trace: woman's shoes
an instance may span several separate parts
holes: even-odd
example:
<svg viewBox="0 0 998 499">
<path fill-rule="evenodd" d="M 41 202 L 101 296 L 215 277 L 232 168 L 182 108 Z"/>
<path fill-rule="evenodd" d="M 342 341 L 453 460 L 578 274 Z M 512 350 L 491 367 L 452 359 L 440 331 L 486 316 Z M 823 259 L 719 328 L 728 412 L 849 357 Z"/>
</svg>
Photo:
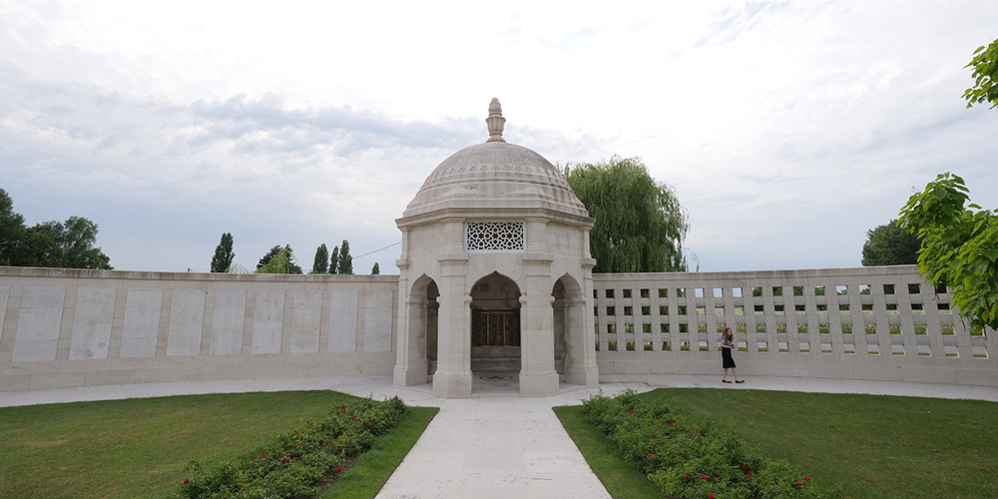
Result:
<svg viewBox="0 0 998 499">
<path fill-rule="evenodd" d="M 722 383 L 731 383 L 731 381 L 725 380 L 722 379 Z"/>
<path fill-rule="evenodd" d="M 735 380 L 735 383 L 742 383 L 746 380 Z"/>
</svg>

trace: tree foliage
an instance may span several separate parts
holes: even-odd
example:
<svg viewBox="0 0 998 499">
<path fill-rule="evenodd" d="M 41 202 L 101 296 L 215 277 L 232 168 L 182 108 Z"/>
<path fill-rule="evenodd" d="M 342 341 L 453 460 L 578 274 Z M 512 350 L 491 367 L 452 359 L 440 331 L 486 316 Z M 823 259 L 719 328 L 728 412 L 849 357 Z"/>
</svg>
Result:
<svg viewBox="0 0 998 499">
<path fill-rule="evenodd" d="M 223 273 L 228 271 L 232 264 L 234 259 L 233 244 L 233 238 L 231 233 L 223 233 L 219 244 L 216 248 L 211 264 L 211 272 L 216 273 Z"/>
<path fill-rule="evenodd" d="M 351 275 L 353 274 L 352 259 L 349 249 L 349 244 L 347 240 L 344 239 L 340 247 L 339 253 L 338 274 L 344 274 Z"/>
<path fill-rule="evenodd" d="M 72 216 L 63 223 L 55 221 L 43 222 L 31 227 L 25 227 L 23 216 L 13 211 L 13 202 L 7 192 L 0 188 L 0 265 L 96 269 L 112 269 L 109 258 L 99 247 L 95 247 L 98 230 L 97 224 L 83 217 Z"/>
<path fill-rule="evenodd" d="M 25 229 L 23 216 L 13 210 L 13 203 L 12 199 L 5 190 L 0 189 L 0 265 L 14 265 L 17 258 L 16 254 L 21 240 L 24 236 Z"/>
<path fill-rule="evenodd" d="M 971 108 L 974 103 L 979 104 L 985 102 L 991 102 L 991 109 L 998 108 L 998 38 L 987 46 L 981 46 L 974 53 L 973 59 L 964 68 L 973 68 L 972 76 L 976 84 L 966 90 L 963 96 L 967 101 L 967 108 Z"/>
<path fill-rule="evenodd" d="M 867 240 L 862 247 L 862 266 L 870 266 L 916 264 L 919 250 L 921 244 L 917 235 L 902 228 L 898 225 L 897 220 L 892 220 L 887 224 L 878 226 L 874 229 L 867 231 Z"/>
<path fill-rule="evenodd" d="M 287 249 L 278 247 L 276 254 L 264 265 L 260 266 L 254 273 L 269 274 L 285 274 L 296 273 L 291 271 L 291 261 L 289 257 L 289 253 Z M 302 272 L 296 272 L 300 274 Z"/>
<path fill-rule="evenodd" d="M 590 233 L 590 252 L 597 262 L 594 272 L 655 272 L 688 270 L 682 244 L 688 230 L 687 216 L 673 190 L 667 184 L 656 182 L 650 175 L 640 158 L 622 158 L 614 155 L 610 160 L 591 164 L 568 165 L 565 169 L 565 176 L 570 186 L 596 221 Z"/>
<path fill-rule="evenodd" d="M 925 191 L 912 195 L 901 211 L 899 222 L 902 228 L 919 233 L 922 244 L 918 259 L 918 267 L 922 275 L 935 286 L 946 285 L 951 289 L 953 302 L 958 306 L 963 317 L 969 320 L 971 331 L 979 332 L 986 326 L 998 330 L 998 209 L 993 213 L 975 204 L 968 204 L 969 192 L 961 177 L 946 173 L 940 175 L 926 186 Z"/>
<path fill-rule="evenodd" d="M 327 273 L 329 265 L 329 251 L 324 243 L 317 248 L 314 258 L 311 274 L 323 274 Z"/>
<path fill-rule="evenodd" d="M 328 272 L 330 274 L 339 274 L 339 259 L 340 251 L 338 246 L 335 245 L 330 257 L 330 262 Z"/>
<path fill-rule="evenodd" d="M 372 268 L 371 274 L 374 275 L 378 275 L 380 274 L 380 270 L 379 265 L 377 262 L 375 262 Z"/>
<path fill-rule="evenodd" d="M 283 249 L 280 245 L 276 245 L 267 252 L 259 261 L 257 267 L 257 272 L 266 273 L 279 273 L 302 274 L 302 269 L 296 263 L 292 248 L 288 245 L 284 245 Z M 283 268 L 287 271 L 281 272 L 261 272 L 260 270 L 271 263 L 274 259 L 282 255 L 283 250 L 283 258 L 287 261 Z"/>
</svg>

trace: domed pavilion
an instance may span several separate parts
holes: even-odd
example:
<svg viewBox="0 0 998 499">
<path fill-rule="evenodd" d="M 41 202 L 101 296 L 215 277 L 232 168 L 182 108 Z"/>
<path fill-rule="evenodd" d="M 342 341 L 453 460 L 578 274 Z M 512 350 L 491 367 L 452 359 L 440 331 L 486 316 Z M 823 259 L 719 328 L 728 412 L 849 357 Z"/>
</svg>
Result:
<svg viewBox="0 0 998 499">
<path fill-rule="evenodd" d="M 598 385 L 592 305 L 592 269 L 596 264 L 589 251 L 589 233 L 594 221 L 556 167 L 531 149 L 507 143 L 502 137 L 505 120 L 498 99 L 493 99 L 489 109 L 487 142 L 459 150 L 441 163 L 429 176 L 396 223 L 402 234 L 399 287 L 397 356 L 393 382 L 399 387 L 432 383 L 434 394 L 447 397 L 471 397 L 475 377 L 508 376 L 518 380 L 521 395 L 543 396 L 557 393 L 561 383 L 589 386 Z"/>
</svg>

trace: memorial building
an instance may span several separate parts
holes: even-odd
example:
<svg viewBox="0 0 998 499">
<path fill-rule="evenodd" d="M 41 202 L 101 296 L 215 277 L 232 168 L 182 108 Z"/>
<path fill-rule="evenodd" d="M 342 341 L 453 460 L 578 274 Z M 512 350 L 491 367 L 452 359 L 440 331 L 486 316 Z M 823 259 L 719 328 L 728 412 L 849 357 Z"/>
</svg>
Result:
<svg viewBox="0 0 998 499">
<path fill-rule="evenodd" d="M 402 234 L 399 286 L 398 325 L 394 382 L 399 387 L 432 383 L 434 393 L 449 397 L 471 395 L 475 373 L 502 371 L 518 373 L 521 395 L 546 395 L 558 392 L 560 382 L 588 386 L 598 385 L 592 305 L 592 270 L 596 263 L 589 252 L 589 232 L 594 222 L 557 167 L 535 152 L 503 140 L 504 119 L 498 99 L 493 99 L 488 113 L 488 141 L 458 151 L 442 162 L 429 176 L 396 223 Z"/>
</svg>

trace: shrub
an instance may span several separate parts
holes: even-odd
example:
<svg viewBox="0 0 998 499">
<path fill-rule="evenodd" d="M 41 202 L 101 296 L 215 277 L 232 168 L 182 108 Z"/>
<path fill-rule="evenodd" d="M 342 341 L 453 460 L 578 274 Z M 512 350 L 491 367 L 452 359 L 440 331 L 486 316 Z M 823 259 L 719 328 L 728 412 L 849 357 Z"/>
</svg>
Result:
<svg viewBox="0 0 998 499">
<path fill-rule="evenodd" d="M 398 396 L 381 402 L 377 402 L 369 398 L 359 400 L 355 405 L 336 408 L 322 419 L 307 421 L 279 436 L 271 443 L 232 461 L 221 463 L 209 469 L 202 460 L 192 460 L 187 469 L 193 471 L 193 477 L 185 480 L 174 497 L 181 499 L 268 498 L 317 498 L 321 491 L 318 484 L 325 479 L 333 482 L 342 471 L 348 460 L 369 449 L 377 438 L 394 426 L 408 410 Z"/>
<path fill-rule="evenodd" d="M 628 390 L 610 399 L 600 392 L 584 402 L 583 412 L 631 462 L 668 496 L 678 499 L 708 498 L 721 499 L 819 499 L 842 496 L 838 490 L 825 492 L 811 486 L 809 477 L 784 460 L 774 461 L 749 452 L 744 441 L 737 437 L 732 427 L 709 416 L 695 413 L 677 404 L 649 404 L 639 399 L 633 391 Z"/>
</svg>

